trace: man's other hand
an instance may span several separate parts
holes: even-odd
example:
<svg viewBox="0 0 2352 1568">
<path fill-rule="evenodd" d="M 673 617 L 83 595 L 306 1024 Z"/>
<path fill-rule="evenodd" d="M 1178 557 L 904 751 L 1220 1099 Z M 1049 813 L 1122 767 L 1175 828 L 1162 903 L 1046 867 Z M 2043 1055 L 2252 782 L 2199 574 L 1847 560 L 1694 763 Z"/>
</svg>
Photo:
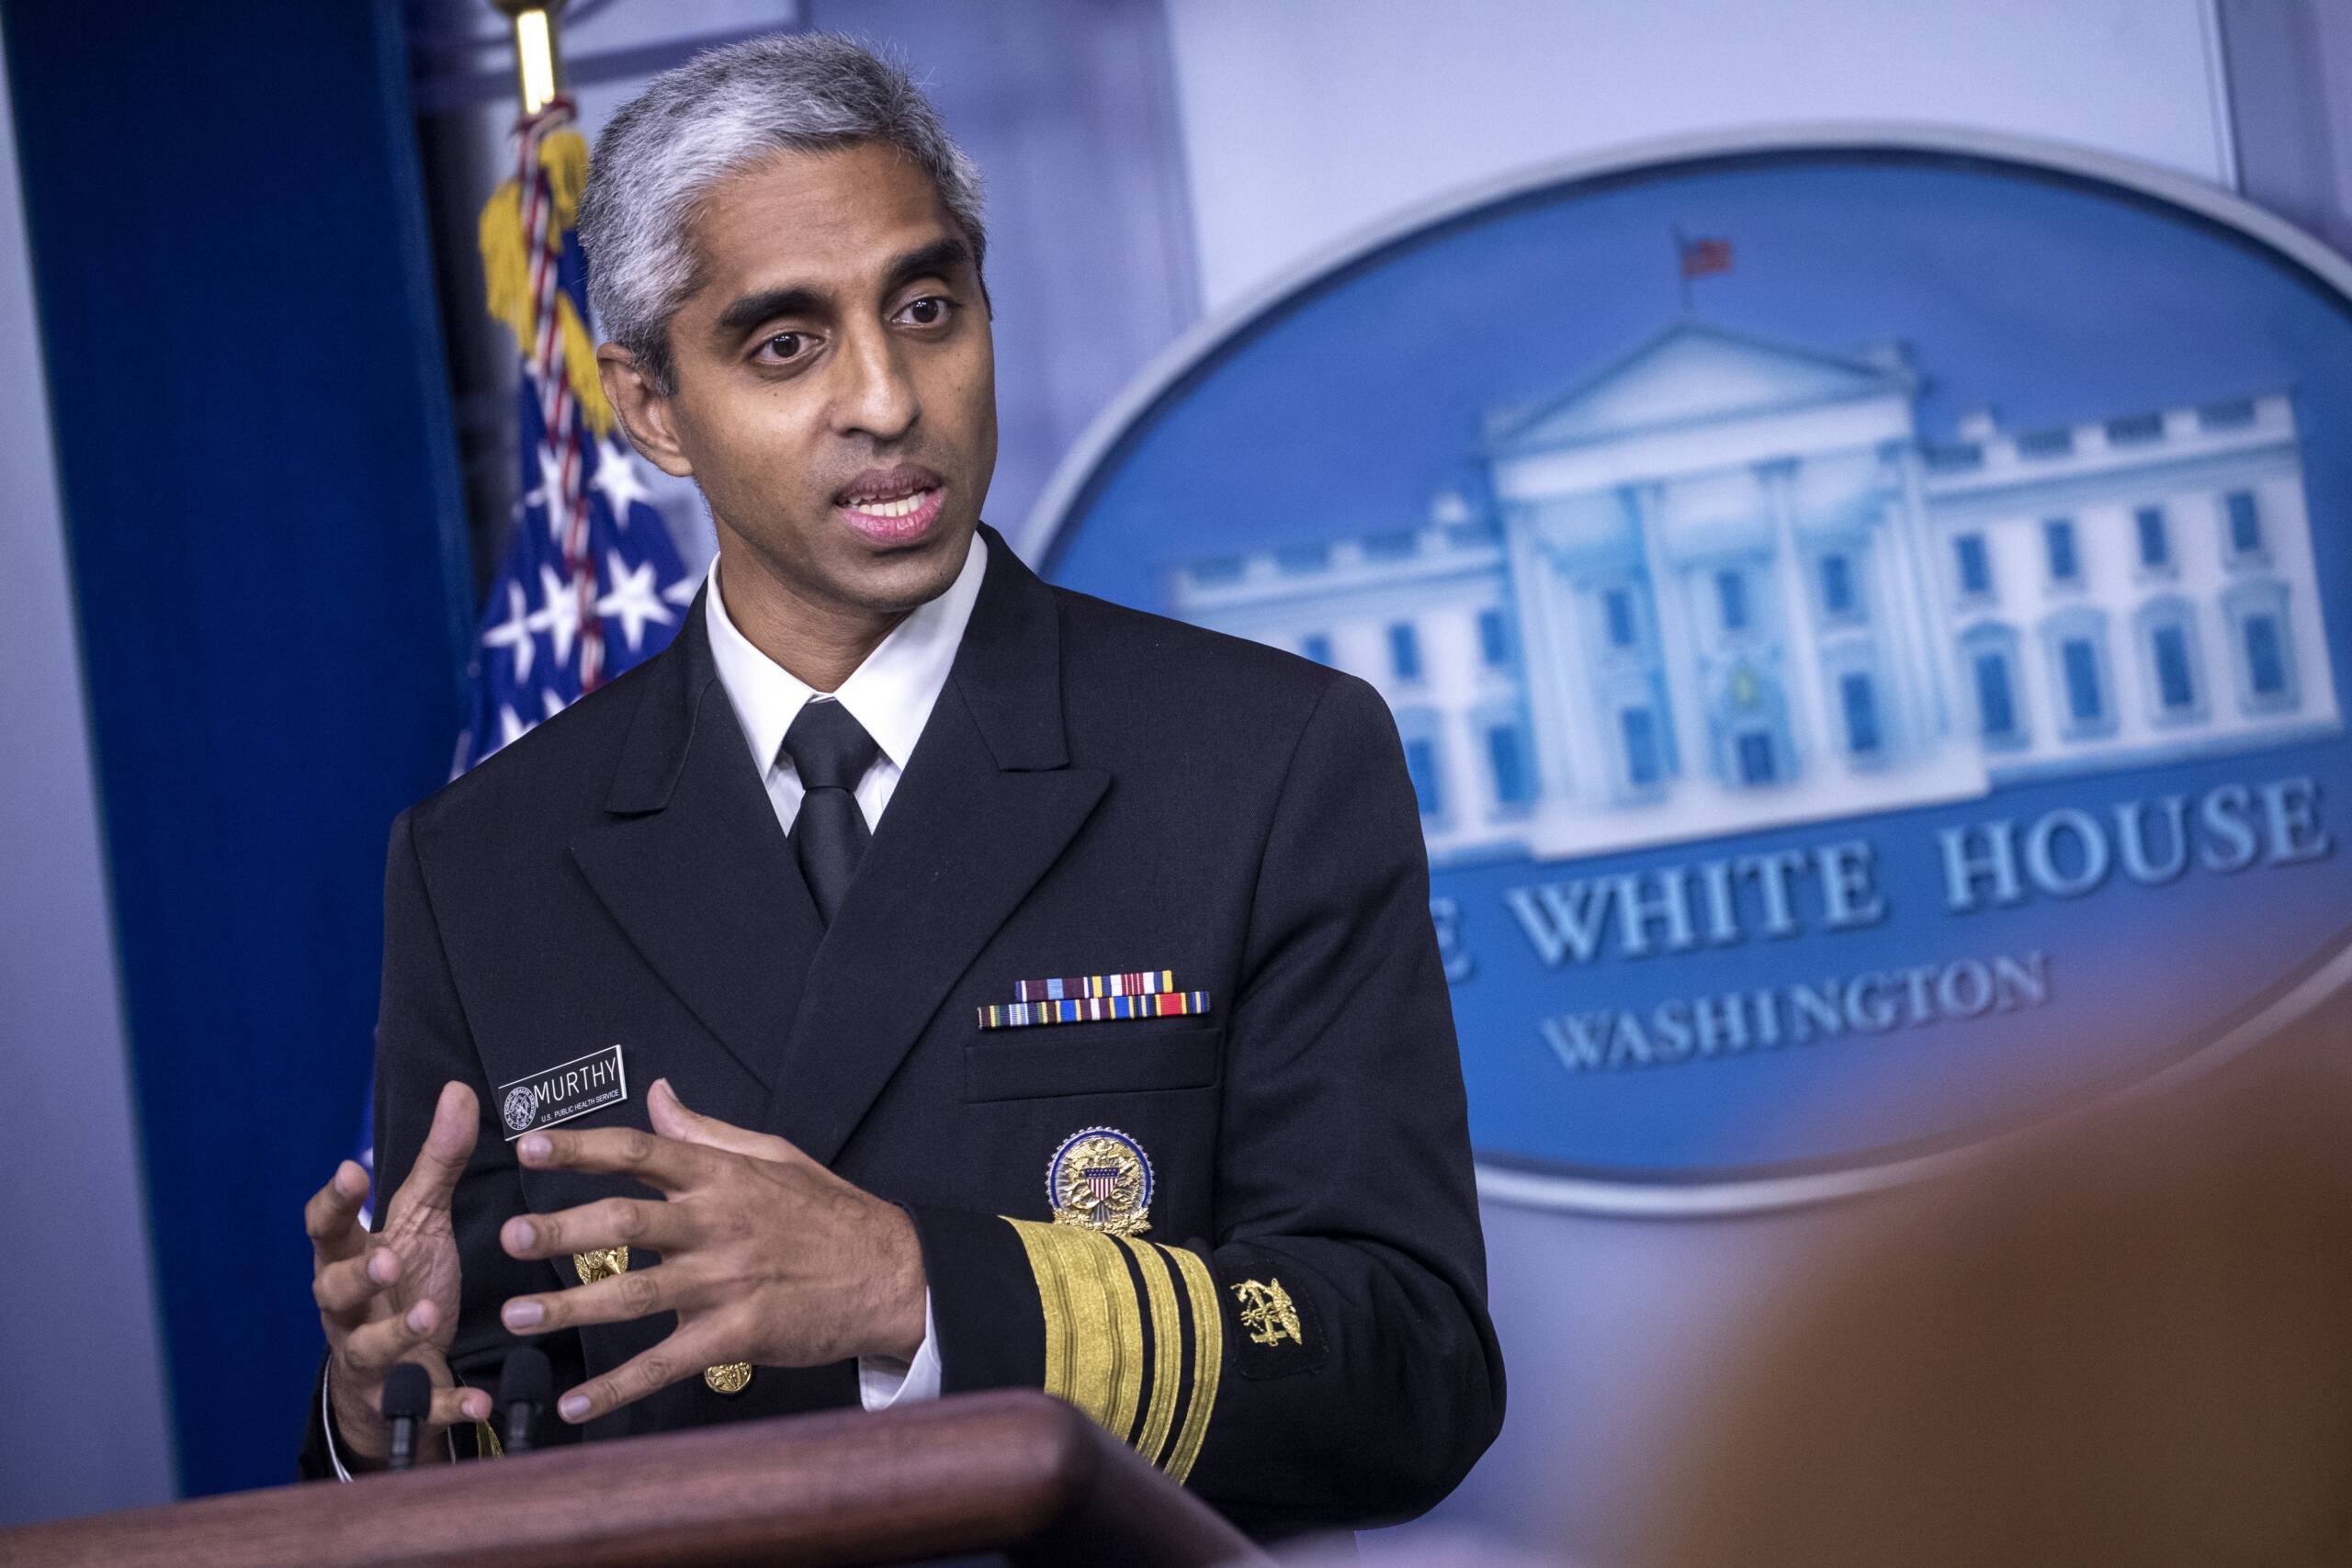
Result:
<svg viewBox="0 0 2352 1568">
<path fill-rule="evenodd" d="M 346 1468 L 379 1468 L 390 1453 L 390 1433 L 379 1411 L 383 1380 L 392 1365 L 406 1359 L 426 1367 L 435 1385 L 427 1436 L 462 1419 L 487 1419 L 492 1404 L 487 1392 L 458 1388 L 446 1359 L 458 1319 L 460 1274 L 449 1211 L 450 1200 L 477 1140 L 479 1105 L 470 1088 L 454 1081 L 444 1086 L 430 1130 L 409 1177 L 389 1201 L 381 1231 L 371 1235 L 357 1221 L 368 1190 L 366 1172 L 347 1160 L 305 1207 L 305 1225 L 314 1247 L 314 1293 L 332 1358 L 329 1382 L 336 1429 Z M 443 1457 L 442 1444 L 419 1442 L 419 1461 Z"/>
<path fill-rule="evenodd" d="M 624 1174 L 661 1191 L 662 1200 L 608 1199 L 552 1214 L 518 1216 L 502 1228 L 501 1244 L 515 1258 L 537 1259 L 624 1245 L 655 1249 L 662 1262 L 557 1293 L 513 1298 L 502 1311 L 509 1330 L 532 1334 L 674 1312 L 678 1327 L 659 1345 L 565 1395 L 558 1411 L 574 1424 L 595 1418 L 712 1366 L 738 1362 L 801 1368 L 861 1356 L 910 1359 L 924 1337 L 926 1280 L 913 1225 L 902 1210 L 844 1181 L 786 1142 L 688 1111 L 663 1079 L 647 1096 L 656 1136 L 632 1129 L 536 1132 L 519 1141 L 517 1156 L 526 1167 Z"/>
</svg>

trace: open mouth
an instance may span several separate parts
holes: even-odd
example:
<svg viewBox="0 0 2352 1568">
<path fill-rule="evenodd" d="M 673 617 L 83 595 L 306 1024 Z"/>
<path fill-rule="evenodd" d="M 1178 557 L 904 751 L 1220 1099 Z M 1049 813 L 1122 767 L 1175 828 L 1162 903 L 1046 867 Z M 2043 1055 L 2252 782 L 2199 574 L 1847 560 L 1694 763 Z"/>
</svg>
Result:
<svg viewBox="0 0 2352 1568">
<path fill-rule="evenodd" d="M 871 518 L 896 519 L 910 515 L 921 509 L 937 491 L 924 489 L 893 500 L 857 503 L 854 509 L 864 515 Z"/>
<path fill-rule="evenodd" d="M 868 471 L 835 495 L 836 513 L 854 530 L 876 543 L 899 545 L 913 542 L 926 533 L 941 513 L 944 501 L 944 480 L 930 471 L 907 465 L 888 470 Z"/>
</svg>

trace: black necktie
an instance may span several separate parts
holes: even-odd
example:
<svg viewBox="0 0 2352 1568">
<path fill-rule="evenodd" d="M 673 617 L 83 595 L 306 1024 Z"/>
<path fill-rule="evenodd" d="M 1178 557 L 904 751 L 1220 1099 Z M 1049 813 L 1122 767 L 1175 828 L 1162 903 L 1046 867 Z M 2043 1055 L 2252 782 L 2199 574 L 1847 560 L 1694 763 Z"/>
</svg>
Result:
<svg viewBox="0 0 2352 1568">
<path fill-rule="evenodd" d="M 799 865 L 823 923 L 830 926 L 843 899 L 870 835 L 854 792 L 879 753 L 878 745 L 838 701 L 806 702 L 785 736 L 781 750 L 791 759 L 805 792 L 791 835 Z"/>
</svg>

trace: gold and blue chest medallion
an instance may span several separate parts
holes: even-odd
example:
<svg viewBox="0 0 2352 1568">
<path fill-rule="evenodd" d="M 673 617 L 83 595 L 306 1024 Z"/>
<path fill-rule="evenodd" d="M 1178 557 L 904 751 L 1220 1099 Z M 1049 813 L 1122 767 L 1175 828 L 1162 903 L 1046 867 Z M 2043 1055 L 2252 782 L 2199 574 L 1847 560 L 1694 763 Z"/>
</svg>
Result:
<svg viewBox="0 0 2352 1568">
<path fill-rule="evenodd" d="M 1139 1142 L 1124 1133 L 1108 1127 L 1094 1127 L 1074 1134 L 1058 1146 L 1049 1163 L 1046 1178 L 1048 1201 L 1055 1223 L 1113 1235 L 1132 1235 L 1149 1230 L 1148 1213 L 1153 1186 L 1153 1169 Z"/>
</svg>

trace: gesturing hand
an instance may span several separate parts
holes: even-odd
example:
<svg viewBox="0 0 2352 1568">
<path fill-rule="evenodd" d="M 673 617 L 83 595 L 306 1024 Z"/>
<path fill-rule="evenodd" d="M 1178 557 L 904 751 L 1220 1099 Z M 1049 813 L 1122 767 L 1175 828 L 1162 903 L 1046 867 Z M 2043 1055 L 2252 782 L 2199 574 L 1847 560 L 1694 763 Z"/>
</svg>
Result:
<svg viewBox="0 0 2352 1568">
<path fill-rule="evenodd" d="M 608 1199 L 553 1214 L 518 1216 L 502 1228 L 502 1246 L 517 1258 L 545 1258 L 623 1245 L 658 1249 L 662 1262 L 571 1290 L 509 1300 L 502 1314 L 510 1330 L 533 1333 L 675 1312 L 678 1327 L 659 1345 L 566 1394 L 558 1410 L 568 1422 L 591 1420 L 712 1366 L 739 1361 L 798 1368 L 865 1355 L 911 1359 L 923 1336 L 925 1278 L 914 1229 L 902 1211 L 838 1178 L 786 1142 L 688 1111 L 662 1079 L 647 1095 L 656 1136 L 632 1129 L 536 1132 L 518 1142 L 517 1156 L 525 1167 L 624 1174 L 662 1192 L 664 1200 Z"/>
<path fill-rule="evenodd" d="M 433 1432 L 462 1419 L 486 1419 L 492 1403 L 487 1393 L 457 1388 L 446 1359 L 458 1316 L 459 1265 L 449 1214 L 450 1199 L 476 1143 L 478 1105 L 470 1088 L 454 1081 L 445 1086 L 414 1167 L 386 1208 L 383 1230 L 371 1235 L 356 1220 L 368 1189 L 366 1172 L 347 1160 L 305 1207 L 305 1226 L 314 1247 L 314 1293 L 333 1359 L 329 1381 L 336 1427 L 348 1459 L 380 1463 L 390 1452 L 390 1432 L 379 1410 L 384 1375 L 399 1360 L 413 1359 L 426 1367 L 436 1385 L 428 1425 Z M 440 1445 L 419 1443 L 419 1458 L 439 1457 Z"/>
</svg>

